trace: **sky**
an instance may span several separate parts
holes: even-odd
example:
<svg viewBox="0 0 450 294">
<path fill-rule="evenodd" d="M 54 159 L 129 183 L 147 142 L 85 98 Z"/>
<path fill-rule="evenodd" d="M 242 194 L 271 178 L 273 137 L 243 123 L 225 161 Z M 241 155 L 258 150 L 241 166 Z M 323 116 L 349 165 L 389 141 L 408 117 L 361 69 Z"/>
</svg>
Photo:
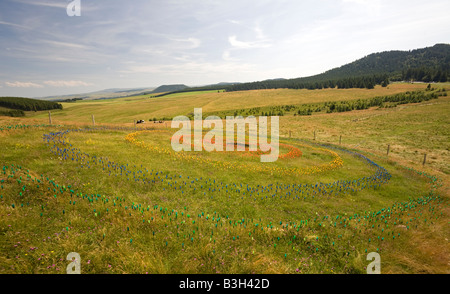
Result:
<svg viewBox="0 0 450 294">
<path fill-rule="evenodd" d="M 91 92 L 111 88 L 148 88 L 171 84 L 195 86 L 226 82 L 249 82 L 277 78 L 295 78 L 315 75 L 351 62 L 373 53 L 391 50 L 410 50 L 432 46 L 438 43 L 450 43 L 450 1 L 446 0 L 288 0 L 129 0 L 0 0 L 0 96 L 38 97 Z"/>
</svg>

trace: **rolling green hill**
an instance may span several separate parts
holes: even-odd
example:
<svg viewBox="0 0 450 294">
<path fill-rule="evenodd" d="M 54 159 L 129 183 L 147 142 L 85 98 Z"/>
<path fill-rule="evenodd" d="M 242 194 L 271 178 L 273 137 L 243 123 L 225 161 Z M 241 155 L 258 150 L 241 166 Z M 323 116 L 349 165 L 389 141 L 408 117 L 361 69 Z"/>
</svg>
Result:
<svg viewBox="0 0 450 294">
<path fill-rule="evenodd" d="M 450 44 L 436 44 L 435 46 L 426 48 L 409 51 L 389 51 L 371 54 L 346 65 L 330 70 L 318 75 L 301 78 L 282 80 L 272 80 L 234 85 L 225 89 L 228 91 L 275 88 L 311 89 L 330 88 L 373 88 L 374 85 L 379 84 L 385 86 L 391 81 L 399 81 L 403 80 L 412 81 L 435 82 L 445 82 L 449 80 L 450 76 Z"/>
<path fill-rule="evenodd" d="M 339 88 L 364 88 L 371 89 L 376 85 L 387 86 L 390 81 L 412 81 L 435 82 L 447 82 L 450 78 L 450 44 L 437 44 L 431 47 L 407 51 L 387 51 L 379 53 L 374 53 L 350 63 L 314 76 L 290 79 L 276 79 L 228 85 L 188 88 L 170 93 L 199 90 L 207 90 L 224 89 L 227 91 L 237 91 L 261 89 L 276 89 L 280 88 L 297 89 L 306 89 Z"/>
<path fill-rule="evenodd" d="M 435 80 L 443 82 L 447 81 L 448 75 L 450 68 L 450 44 L 437 44 L 432 47 L 407 51 L 389 51 L 371 54 L 365 57 L 343 66 L 328 71 L 320 75 L 310 77 L 313 79 L 338 79 L 373 74 L 377 75 L 382 74 L 387 74 L 392 78 L 400 80 L 405 79 L 405 75 L 408 70 L 413 70 L 422 69 L 426 72 L 431 73 L 427 82 L 432 81 L 435 75 L 439 70 L 443 73 L 447 73 L 445 80 Z M 417 80 L 422 80 L 424 76 Z"/>
</svg>

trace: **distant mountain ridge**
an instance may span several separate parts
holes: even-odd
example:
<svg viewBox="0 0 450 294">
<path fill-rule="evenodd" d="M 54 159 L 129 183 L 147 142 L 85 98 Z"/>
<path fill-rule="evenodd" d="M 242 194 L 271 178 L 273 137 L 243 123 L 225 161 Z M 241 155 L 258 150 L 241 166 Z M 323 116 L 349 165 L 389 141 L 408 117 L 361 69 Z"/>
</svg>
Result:
<svg viewBox="0 0 450 294">
<path fill-rule="evenodd" d="M 150 92 L 145 93 L 147 94 L 153 94 L 167 92 L 178 91 L 183 90 L 190 87 L 183 84 L 173 84 L 171 85 L 162 85 L 158 87 L 152 91 Z"/>
<path fill-rule="evenodd" d="M 146 88 L 115 88 L 107 89 L 86 93 L 73 94 L 65 95 L 58 95 L 35 98 L 37 99 L 55 101 L 78 100 L 86 100 L 105 99 L 109 99 L 125 97 L 136 95 L 154 90 L 154 87 L 150 87 Z"/>
</svg>

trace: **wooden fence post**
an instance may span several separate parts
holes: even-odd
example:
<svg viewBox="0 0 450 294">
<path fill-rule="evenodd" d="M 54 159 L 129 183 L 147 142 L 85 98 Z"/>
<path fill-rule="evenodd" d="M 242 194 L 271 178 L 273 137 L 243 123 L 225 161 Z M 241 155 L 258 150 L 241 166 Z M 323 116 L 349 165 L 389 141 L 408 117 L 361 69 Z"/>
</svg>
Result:
<svg viewBox="0 0 450 294">
<path fill-rule="evenodd" d="M 425 165 L 426 161 L 427 154 L 424 154 L 423 165 Z"/>
<path fill-rule="evenodd" d="M 316 140 L 316 131 L 314 129 L 314 140 Z"/>
<path fill-rule="evenodd" d="M 95 126 L 95 119 L 93 114 L 92 117 L 93 126 Z"/>
<path fill-rule="evenodd" d="M 389 143 L 388 145 L 387 150 L 387 157 L 389 155 L 390 147 Z"/>
<path fill-rule="evenodd" d="M 49 110 L 48 114 L 49 112 L 49 125 L 52 125 L 51 113 Z"/>
<path fill-rule="evenodd" d="M 341 136 L 340 134 L 339 145 L 341 145 L 342 134 Z"/>
</svg>

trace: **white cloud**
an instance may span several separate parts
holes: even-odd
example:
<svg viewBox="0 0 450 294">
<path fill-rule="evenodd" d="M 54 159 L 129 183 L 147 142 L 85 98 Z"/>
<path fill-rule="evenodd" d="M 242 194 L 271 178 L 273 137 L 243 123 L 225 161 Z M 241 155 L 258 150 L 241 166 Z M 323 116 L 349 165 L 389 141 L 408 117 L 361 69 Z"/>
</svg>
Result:
<svg viewBox="0 0 450 294">
<path fill-rule="evenodd" d="M 62 47 L 70 49 L 88 49 L 88 46 L 83 45 L 74 43 L 57 41 L 49 40 L 44 40 L 41 42 L 56 46 L 57 47 Z"/>
<path fill-rule="evenodd" d="M 8 87 L 25 88 L 43 88 L 43 86 L 39 84 L 28 82 L 21 82 L 18 81 L 14 82 L 5 82 L 5 83 Z"/>
<path fill-rule="evenodd" d="M 9 58 L 35 61 L 39 62 L 44 60 L 50 66 L 56 62 L 61 62 L 75 64 L 97 64 L 106 60 L 114 60 L 115 56 L 111 53 L 96 49 L 88 45 L 63 41 L 48 40 L 44 39 L 37 40 L 28 40 L 11 44 L 11 48 L 4 51 L 2 55 Z M 39 47 L 39 51 L 35 49 Z"/>
<path fill-rule="evenodd" d="M 224 50 L 222 55 L 222 59 L 226 61 L 236 61 L 236 59 L 232 57 L 231 56 L 230 50 Z"/>
<path fill-rule="evenodd" d="M 62 2 L 52 1 L 45 1 L 47 2 L 41 1 L 35 1 L 15 0 L 15 2 L 30 5 L 43 7 L 47 7 L 60 9 L 64 9 L 63 11 L 65 12 L 68 6 L 72 1 L 73 0 L 68 0 L 66 1 L 58 0 Z M 87 1 L 83 1 L 81 0 L 80 3 L 81 9 L 84 11 L 93 11 L 97 9 L 96 7 L 86 5 L 87 3 L 92 4 Z"/>
<path fill-rule="evenodd" d="M 342 0 L 342 4 L 343 12 L 347 14 L 349 19 L 359 19 L 363 20 L 369 18 L 376 18 L 385 17 L 381 14 L 388 13 L 385 9 L 385 4 L 382 3 L 381 0 Z M 391 9 L 396 10 L 391 5 Z M 394 5 L 398 3 L 392 4 Z"/>
<path fill-rule="evenodd" d="M 56 80 L 51 80 L 47 81 L 44 81 L 44 84 L 54 87 L 68 87 L 87 86 L 92 86 L 92 84 L 81 81 L 71 80 L 72 81 Z"/>
<path fill-rule="evenodd" d="M 232 23 L 240 26 L 240 32 L 244 33 L 249 31 L 253 33 L 253 41 L 242 41 L 237 39 L 239 38 L 235 35 L 231 35 L 228 37 L 228 41 L 232 48 L 236 50 L 243 49 L 250 49 L 265 48 L 272 47 L 272 40 L 265 35 L 262 28 L 258 21 L 253 25 L 246 25 L 241 22 L 237 22 L 233 21 Z M 230 56 L 229 50 L 225 50 L 222 56 L 223 60 L 229 60 Z"/>
<path fill-rule="evenodd" d="M 66 8 L 69 2 L 62 2 L 58 3 L 54 2 L 31 1 L 15 0 L 18 2 L 25 4 L 33 5 L 37 6 L 41 6 L 59 8 Z"/>
<path fill-rule="evenodd" d="M 240 21 L 236 20 L 229 20 L 227 21 L 233 24 L 239 25 L 242 23 Z"/>
<path fill-rule="evenodd" d="M 260 26 L 258 24 L 254 29 L 254 30 L 256 34 L 257 39 L 266 39 L 266 37 L 263 32 Z"/>
<path fill-rule="evenodd" d="M 220 63 L 204 62 L 196 62 L 186 62 L 181 64 L 161 65 L 137 65 L 128 67 L 126 70 L 121 71 L 121 73 L 132 74 L 148 73 L 153 74 L 177 75 L 196 74 L 205 75 L 221 73 L 240 72 L 253 72 L 257 72 L 256 68 L 253 65 L 239 62 L 224 62 Z"/>
<path fill-rule="evenodd" d="M 187 46 L 184 48 L 187 49 L 194 49 L 200 47 L 201 43 L 201 39 L 191 37 L 186 39 L 169 38 L 167 39 L 174 41 L 183 43 L 187 43 Z"/>
<path fill-rule="evenodd" d="M 4 25 L 20 28 L 28 30 L 30 29 L 29 27 L 13 23 L 10 22 L 0 21 L 0 25 Z"/>
<path fill-rule="evenodd" d="M 265 40 L 261 41 L 247 42 L 239 41 L 235 35 L 228 37 L 228 40 L 232 47 L 236 48 L 237 49 L 242 49 L 261 48 L 266 48 L 271 46 L 271 44 L 267 43 Z"/>
</svg>

